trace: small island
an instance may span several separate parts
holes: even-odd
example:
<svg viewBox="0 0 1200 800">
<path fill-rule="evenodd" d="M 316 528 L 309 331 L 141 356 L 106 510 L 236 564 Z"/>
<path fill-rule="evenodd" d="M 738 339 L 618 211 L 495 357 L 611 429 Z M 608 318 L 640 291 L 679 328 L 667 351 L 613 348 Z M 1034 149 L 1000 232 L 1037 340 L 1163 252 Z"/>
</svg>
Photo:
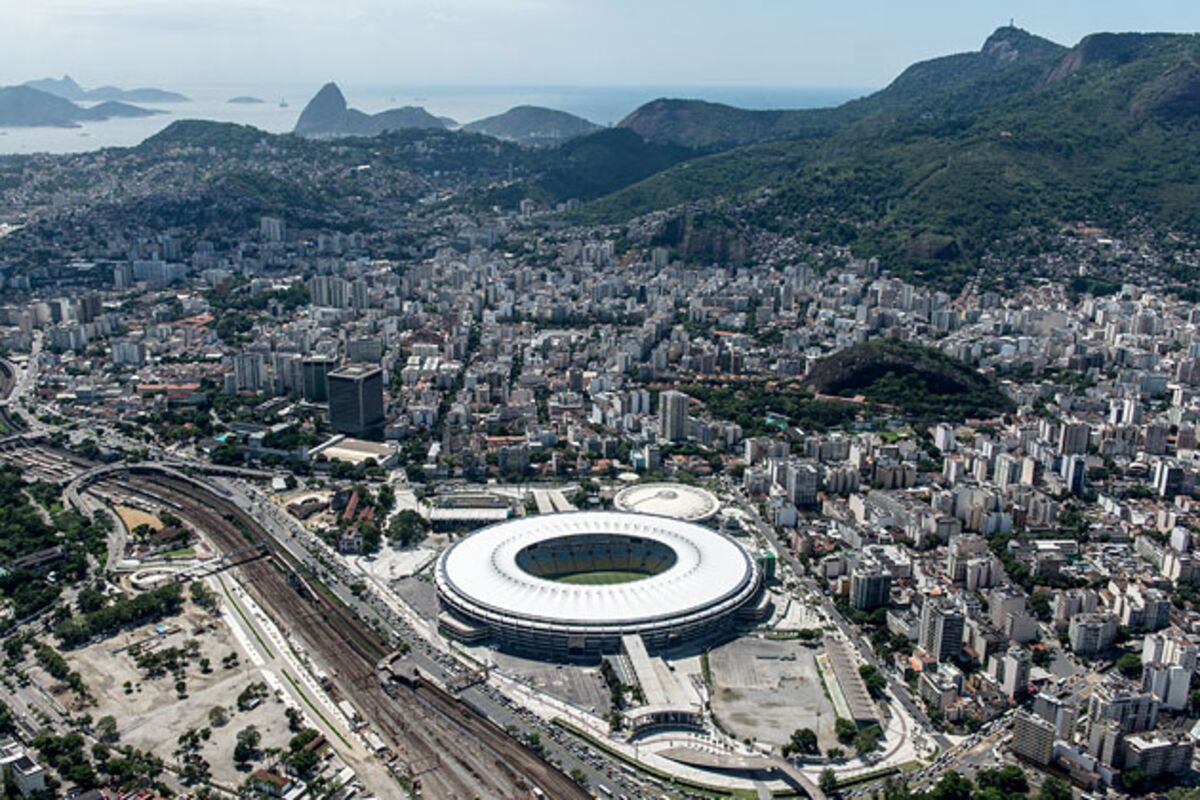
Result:
<svg viewBox="0 0 1200 800">
<path fill-rule="evenodd" d="M 225 101 L 229 104 L 249 105 L 256 104 L 263 104 L 265 101 L 259 98 L 251 96 L 236 96 Z"/>
</svg>

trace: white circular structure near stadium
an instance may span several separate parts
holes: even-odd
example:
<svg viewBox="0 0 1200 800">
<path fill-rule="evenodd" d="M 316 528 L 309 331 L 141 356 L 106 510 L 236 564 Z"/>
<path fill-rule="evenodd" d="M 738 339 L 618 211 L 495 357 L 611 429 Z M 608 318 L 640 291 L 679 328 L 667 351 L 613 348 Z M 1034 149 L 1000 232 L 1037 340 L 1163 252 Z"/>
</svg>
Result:
<svg viewBox="0 0 1200 800">
<path fill-rule="evenodd" d="M 484 528 L 451 545 L 437 560 L 435 582 L 441 608 L 438 625 L 445 634 L 469 642 L 491 641 L 501 649 L 543 659 L 594 659 L 603 654 L 620 652 L 622 636 L 638 634 L 653 652 L 726 635 L 740 623 L 758 617 L 763 600 L 760 565 L 740 545 L 714 530 L 685 521 L 658 516 L 612 512 L 578 512 L 520 518 Z"/>
<path fill-rule="evenodd" d="M 615 508 L 621 511 L 651 514 L 689 521 L 698 522 L 709 520 L 717 514 L 720 508 L 720 503 L 714 494 L 700 487 L 674 482 L 660 482 L 633 485 L 620 490 L 615 496 L 613 502 Z"/>
</svg>

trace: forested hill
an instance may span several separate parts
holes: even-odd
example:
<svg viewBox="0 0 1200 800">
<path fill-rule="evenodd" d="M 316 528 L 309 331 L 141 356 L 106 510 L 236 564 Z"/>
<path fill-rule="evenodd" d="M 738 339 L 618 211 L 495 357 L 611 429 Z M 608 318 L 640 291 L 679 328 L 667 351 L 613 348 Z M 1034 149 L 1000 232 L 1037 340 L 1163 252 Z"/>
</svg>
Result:
<svg viewBox="0 0 1200 800">
<path fill-rule="evenodd" d="M 999 243 L 1019 232 L 1053 232 L 1066 223 L 1085 222 L 1119 230 L 1129 225 L 1148 225 L 1196 239 L 1200 229 L 1200 37 L 1188 34 L 1096 34 L 1068 50 L 1007 27 L 989 38 L 981 52 L 916 64 L 878 95 L 824 113 L 796 112 L 793 118 L 750 117 L 746 128 L 754 137 L 796 133 L 799 137 L 746 146 L 690 161 L 606 197 L 588 209 L 592 220 L 620 221 L 651 211 L 697 201 L 756 199 L 740 222 L 851 245 L 858 255 L 878 255 L 888 268 L 930 276 L 972 268 Z M 624 123 L 651 138 L 714 144 L 738 125 L 729 118 L 707 128 L 693 119 L 687 129 L 643 126 L 635 116 Z"/>
</svg>

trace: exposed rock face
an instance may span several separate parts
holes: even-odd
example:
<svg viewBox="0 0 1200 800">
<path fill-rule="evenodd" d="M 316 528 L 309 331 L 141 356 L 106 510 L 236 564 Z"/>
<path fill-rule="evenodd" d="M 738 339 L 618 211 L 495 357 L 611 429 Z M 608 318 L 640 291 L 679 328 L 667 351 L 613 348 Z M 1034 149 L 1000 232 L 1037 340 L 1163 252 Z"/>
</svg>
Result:
<svg viewBox="0 0 1200 800">
<path fill-rule="evenodd" d="M 347 101 L 337 85 L 331 82 L 324 85 L 306 106 L 302 112 L 293 131 L 297 135 L 315 138 L 329 138 L 349 136 L 375 136 L 386 132 L 410 128 L 430 128 L 445 129 L 446 123 L 420 107 L 406 107 L 388 110 L 372 115 L 348 107 Z"/>
</svg>

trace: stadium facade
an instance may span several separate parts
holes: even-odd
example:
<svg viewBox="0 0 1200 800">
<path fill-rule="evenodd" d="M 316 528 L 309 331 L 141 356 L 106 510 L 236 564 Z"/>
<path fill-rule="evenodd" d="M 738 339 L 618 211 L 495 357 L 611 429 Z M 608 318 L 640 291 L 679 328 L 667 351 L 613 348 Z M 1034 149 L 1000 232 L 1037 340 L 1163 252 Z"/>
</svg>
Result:
<svg viewBox="0 0 1200 800">
<path fill-rule="evenodd" d="M 440 605 L 439 626 L 445 634 L 466 642 L 489 641 L 503 650 L 546 660 L 593 660 L 606 653 L 618 653 L 623 635 L 640 635 L 649 650 L 655 651 L 727 637 L 738 625 L 763 613 L 762 571 L 753 557 L 734 541 L 715 531 L 690 522 L 652 515 L 615 512 L 575 512 L 522 518 L 486 527 L 450 546 L 436 562 L 435 581 Z"/>
</svg>

